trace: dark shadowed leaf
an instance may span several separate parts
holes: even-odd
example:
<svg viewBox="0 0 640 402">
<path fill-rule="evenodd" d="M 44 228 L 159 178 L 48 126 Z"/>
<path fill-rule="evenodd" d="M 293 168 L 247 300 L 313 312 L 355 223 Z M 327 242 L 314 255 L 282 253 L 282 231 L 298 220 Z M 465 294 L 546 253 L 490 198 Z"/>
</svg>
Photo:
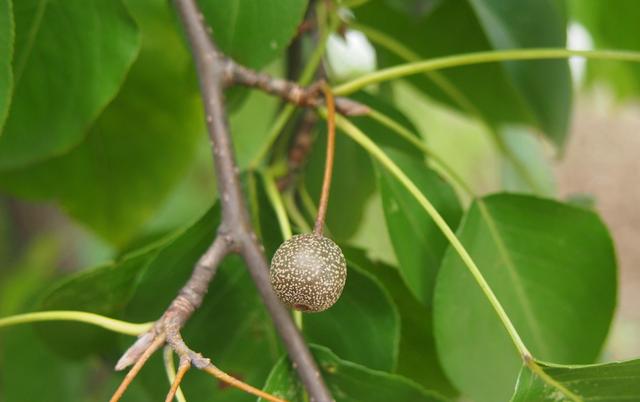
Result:
<svg viewBox="0 0 640 402">
<path fill-rule="evenodd" d="M 468 0 L 493 48 L 500 49 L 539 47 L 564 47 L 566 42 L 566 25 L 564 4 L 553 0 L 527 0 L 516 2 L 496 0 Z M 566 60 L 545 60 L 547 61 L 510 62 L 504 63 L 504 69 L 515 87 L 524 99 L 537 124 L 553 142 L 560 146 L 565 142 L 569 123 L 572 92 L 570 72 Z"/>
<path fill-rule="evenodd" d="M 0 187 L 19 196 L 34 199 L 57 200 L 71 216 L 87 225 L 108 240 L 119 245 L 126 243 L 162 203 L 169 192 L 182 176 L 192 160 L 198 140 L 202 135 L 201 107 L 191 69 L 189 55 L 173 24 L 168 3 L 155 0 L 131 0 L 130 5 L 143 31 L 143 47 L 139 56 L 116 99 L 111 103 L 91 128 L 88 136 L 82 144 L 67 154 L 25 169 L 6 172 L 0 175 Z"/>
<path fill-rule="evenodd" d="M 616 300 L 616 261 L 610 236 L 602 221 L 593 212 L 558 202 L 524 195 L 496 194 L 474 201 L 458 231 L 458 236 L 480 269 L 529 349 L 537 358 L 560 363 L 590 363 L 597 357 L 609 327 Z M 445 256 L 437 281 L 434 300 L 434 317 L 436 344 L 445 371 L 460 391 L 478 401 L 507 400 L 513 391 L 521 361 L 511 341 L 488 301 L 458 255 L 450 248 Z"/>
<path fill-rule="evenodd" d="M 302 20 L 307 4 L 307 0 L 198 0 L 207 21 L 212 27 L 214 37 L 218 45 L 225 53 L 241 63 L 254 68 L 262 67 L 283 52 L 297 31 L 298 26 Z"/>
<path fill-rule="evenodd" d="M 607 401 L 611 402 L 640 400 L 640 360 L 630 360 L 630 361 L 578 366 L 567 366 L 541 363 L 540 365 L 545 375 L 550 377 L 561 386 L 555 386 L 544 381 L 542 377 L 525 366 L 521 369 L 515 393 L 510 402 L 555 402 L 572 400 L 571 395 L 586 401 Z"/>
<path fill-rule="evenodd" d="M 501 2 L 490 0 L 444 1 L 420 0 L 398 6 L 398 2 L 372 1 L 356 9 L 356 21 L 386 33 L 413 53 L 416 58 L 423 59 L 455 54 L 521 47 L 565 47 L 564 16 L 557 3 L 551 1 Z M 476 117 L 480 117 L 493 126 L 515 122 L 531 124 L 543 130 L 555 143 L 562 145 L 566 135 L 571 97 L 570 77 L 566 61 L 545 61 L 482 65 L 453 69 L 440 72 L 428 78 L 424 75 L 409 80 L 429 96 L 453 106 Z M 377 46 L 381 66 L 390 66 L 406 61 L 382 47 Z"/>
<path fill-rule="evenodd" d="M 386 221 L 389 233 L 399 265 L 400 274 L 417 299 L 427 306 L 431 305 L 436 276 L 443 256 L 448 243 L 435 224 L 416 200 L 397 179 L 383 168 L 376 165 Z M 410 156 L 387 148 L 387 153 L 433 204 L 450 226 L 456 227 L 462 214 L 462 209 L 454 191 L 439 175 L 428 167 L 423 159 Z"/>
<path fill-rule="evenodd" d="M 12 105 L 0 141 L 0 169 L 14 168 L 64 153 L 79 143 L 87 133 L 87 129 L 118 91 L 139 49 L 139 39 L 135 25 L 120 0 L 99 0 L 88 2 L 81 0 L 56 1 L 21 0 L 14 2 L 15 40 L 15 50 L 13 60 L 14 87 Z"/>
<path fill-rule="evenodd" d="M 8 112 L 12 94 L 13 86 L 13 73 L 12 66 L 14 39 L 14 30 L 12 4 L 12 0 L 0 0 L 0 136 Z"/>
<path fill-rule="evenodd" d="M 340 359 L 328 349 L 320 346 L 312 346 L 312 351 L 321 369 L 324 379 L 327 384 L 332 395 L 337 402 L 348 401 L 361 401 L 428 402 L 443 401 L 446 400 L 434 392 L 425 390 L 412 381 L 400 376 L 370 369 L 364 366 Z M 302 402 L 304 398 L 301 386 L 293 369 L 287 360 L 283 357 L 276 365 L 271 372 L 264 388 L 265 391 L 286 399 L 291 402 Z"/>
</svg>

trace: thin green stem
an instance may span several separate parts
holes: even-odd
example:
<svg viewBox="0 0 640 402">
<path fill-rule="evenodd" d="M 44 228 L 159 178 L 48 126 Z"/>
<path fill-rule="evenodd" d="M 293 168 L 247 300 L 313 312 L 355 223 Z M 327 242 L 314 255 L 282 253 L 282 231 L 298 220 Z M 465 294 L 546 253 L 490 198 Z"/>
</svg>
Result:
<svg viewBox="0 0 640 402">
<path fill-rule="evenodd" d="M 293 191 L 287 191 L 283 197 L 285 208 L 291 220 L 301 231 L 306 232 L 311 232 L 312 228 L 308 223 L 296 204 L 295 199 L 295 195 Z"/>
<path fill-rule="evenodd" d="M 164 364 L 167 377 L 170 385 L 175 381 L 176 375 L 176 371 L 173 356 L 173 349 L 168 346 L 164 348 L 163 357 Z M 180 387 L 178 387 L 175 395 L 175 399 L 179 402 L 187 402 L 185 397 Z"/>
<path fill-rule="evenodd" d="M 281 232 L 282 236 L 285 241 L 292 237 L 292 231 L 281 194 L 278 190 L 274 180 L 271 174 L 267 172 L 264 172 L 260 175 L 262 176 L 267 196 L 275 212 Z"/>
<path fill-rule="evenodd" d="M 338 86 L 334 88 L 334 95 L 339 96 L 346 96 L 369 85 L 420 73 L 469 65 L 506 61 L 529 60 L 558 59 L 573 57 L 581 57 L 589 59 L 626 61 L 640 62 L 640 52 L 611 50 L 575 50 L 551 48 L 539 48 L 535 49 L 524 49 L 480 52 L 443 57 L 422 61 L 409 63 L 381 70 L 361 76 Z"/>
<path fill-rule="evenodd" d="M 75 321 L 95 325 L 111 331 L 134 336 L 139 335 L 147 331 L 151 328 L 153 323 L 142 323 L 138 324 L 114 319 L 93 313 L 78 311 L 60 310 L 54 311 L 45 311 L 14 315 L 0 319 L 0 328 L 21 324 L 48 321 Z"/>
<path fill-rule="evenodd" d="M 298 191 L 302 204 L 308 215 L 312 217 L 317 215 L 317 208 L 311 196 L 306 188 L 304 184 L 304 180 L 301 180 L 298 187 Z"/>
<path fill-rule="evenodd" d="M 471 198 L 476 198 L 476 195 L 469 184 L 441 157 L 412 133 L 408 129 L 386 115 L 374 109 L 369 108 L 368 116 L 390 129 L 399 136 L 413 145 L 437 164 L 437 166 Z"/>
<path fill-rule="evenodd" d="M 272 176 L 268 172 L 263 172 L 262 175 L 266 192 L 270 202 L 276 213 L 277 218 L 283 238 L 286 241 L 292 237 L 292 231 L 287 213 L 286 211 L 285 204 Z M 303 320 L 301 312 L 293 309 L 293 318 L 295 323 L 299 330 L 302 330 L 303 326 Z"/>
<path fill-rule="evenodd" d="M 345 118 L 338 116 L 336 120 L 338 127 L 362 147 L 402 184 L 424 209 L 441 231 L 458 254 L 474 278 L 492 306 L 512 340 L 518 351 L 524 360 L 530 359 L 531 355 L 504 309 L 470 255 L 449 226 L 430 201 L 388 156 L 367 136 L 359 129 Z M 325 111 L 320 111 L 323 116 Z"/>
<path fill-rule="evenodd" d="M 296 108 L 294 105 L 286 104 L 278 115 L 275 120 L 266 136 L 266 140 L 249 166 L 249 170 L 255 170 L 263 161 L 278 136 L 292 116 Z M 314 74 L 320 63 L 324 54 L 328 37 L 337 27 L 339 22 L 338 18 L 332 18 L 328 27 L 324 29 L 321 37 L 318 42 L 318 46 L 314 50 L 300 76 L 298 84 L 305 86 L 309 84 L 313 78 Z"/>
<path fill-rule="evenodd" d="M 421 58 L 418 54 L 414 52 L 403 44 L 383 32 L 362 24 L 352 23 L 351 26 L 363 32 L 370 39 L 375 43 L 395 54 L 402 59 L 411 63 L 420 62 Z M 467 97 L 452 84 L 451 84 L 447 78 L 442 75 L 437 71 L 425 71 L 424 74 L 457 104 L 464 110 L 475 116 L 480 116 L 480 112 Z"/>
</svg>

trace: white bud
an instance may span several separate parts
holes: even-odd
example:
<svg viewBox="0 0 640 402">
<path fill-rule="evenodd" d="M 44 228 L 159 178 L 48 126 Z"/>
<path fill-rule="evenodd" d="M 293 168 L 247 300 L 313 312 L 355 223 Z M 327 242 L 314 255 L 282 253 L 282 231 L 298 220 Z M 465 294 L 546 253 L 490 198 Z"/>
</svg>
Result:
<svg viewBox="0 0 640 402">
<path fill-rule="evenodd" d="M 375 50 L 362 32 L 354 30 L 348 30 L 343 37 L 339 35 L 333 34 L 328 39 L 326 55 L 326 68 L 332 80 L 338 82 L 348 80 L 376 70 L 376 55 Z"/>
<path fill-rule="evenodd" d="M 576 22 L 571 22 L 567 31 L 567 48 L 574 50 L 593 50 L 594 45 L 593 40 L 588 30 L 582 25 Z M 570 67 L 575 87 L 580 87 L 584 79 L 584 75 L 586 66 L 586 61 L 584 58 L 576 57 L 569 58 Z"/>
</svg>

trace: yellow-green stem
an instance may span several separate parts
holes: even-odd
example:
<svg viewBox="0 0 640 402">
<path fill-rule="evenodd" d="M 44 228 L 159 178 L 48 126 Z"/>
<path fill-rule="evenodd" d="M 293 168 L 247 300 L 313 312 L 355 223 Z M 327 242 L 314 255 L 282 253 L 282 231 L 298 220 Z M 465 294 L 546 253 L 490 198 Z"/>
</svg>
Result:
<svg viewBox="0 0 640 402">
<path fill-rule="evenodd" d="M 311 232 L 312 229 L 306 220 L 296 204 L 295 199 L 295 195 L 293 191 L 287 191 L 283 196 L 285 207 L 289 216 L 294 224 L 303 232 Z"/>
<path fill-rule="evenodd" d="M 280 193 L 271 174 L 263 171 L 262 176 L 267 196 L 272 207 L 274 208 L 282 236 L 285 241 L 292 237 L 292 231 L 281 194 Z"/>
<path fill-rule="evenodd" d="M 164 348 L 163 357 L 165 369 L 169 384 L 170 386 L 175 381 L 176 375 L 176 371 L 173 356 L 173 349 L 168 346 Z M 186 399 L 180 387 L 178 386 L 175 396 L 178 402 L 186 402 Z"/>
<path fill-rule="evenodd" d="M 370 108 L 368 114 L 368 116 L 389 128 L 395 133 L 410 143 L 427 156 L 440 167 L 440 169 L 470 197 L 475 199 L 476 195 L 469 184 L 442 158 L 425 144 L 424 142 L 415 136 L 406 128 L 392 119 L 377 110 Z"/>
<path fill-rule="evenodd" d="M 476 118 L 485 128 L 492 138 L 501 153 L 513 166 L 517 172 L 534 192 L 542 194 L 542 190 L 527 168 L 508 147 L 504 143 L 501 136 L 496 132 L 495 128 L 491 126 L 484 121 L 480 112 L 464 93 L 460 92 L 453 84 L 437 71 L 425 71 L 424 73 L 427 77 L 456 103 L 460 108 Z M 383 47 L 408 62 L 413 63 L 420 61 L 420 56 L 390 36 L 369 26 L 357 24 L 351 24 L 355 28 L 360 30 L 366 34 L 372 41 Z"/>
<path fill-rule="evenodd" d="M 111 331 L 134 336 L 140 335 L 150 329 L 153 323 L 133 323 L 114 319 L 100 315 L 88 312 L 64 310 L 57 310 L 55 311 L 49 311 L 37 312 L 14 315 L 0 319 L 0 328 L 15 325 L 29 323 L 49 321 L 75 321 L 95 325 Z"/>
<path fill-rule="evenodd" d="M 551 48 L 534 48 L 513 50 L 491 51 L 464 54 L 435 58 L 428 60 L 403 64 L 364 75 L 335 87 L 333 91 L 336 96 L 346 96 L 369 85 L 426 72 L 469 65 L 506 61 L 556 59 L 575 57 L 581 57 L 589 59 L 640 62 L 640 52 L 612 50 L 575 50 Z"/>
</svg>

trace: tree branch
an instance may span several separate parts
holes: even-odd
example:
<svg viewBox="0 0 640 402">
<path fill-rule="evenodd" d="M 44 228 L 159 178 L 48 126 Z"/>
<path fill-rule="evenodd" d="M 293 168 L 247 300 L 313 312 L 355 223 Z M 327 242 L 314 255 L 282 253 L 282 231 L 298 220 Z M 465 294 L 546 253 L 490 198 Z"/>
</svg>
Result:
<svg viewBox="0 0 640 402">
<path fill-rule="evenodd" d="M 118 362 L 116 369 L 122 369 L 133 363 L 138 370 L 143 365 L 142 358 L 148 358 L 150 351 L 165 340 L 177 353 L 183 362 L 185 358 L 197 368 L 210 372 L 213 366 L 209 360 L 189 349 L 184 343 L 179 331 L 191 315 L 201 304 L 210 282 L 223 258 L 230 253 L 237 252 L 243 256 L 253 280 L 296 369 L 309 394 L 311 401 L 326 402 L 333 400 L 321 376 L 317 366 L 302 336 L 293 323 L 290 313 L 280 302 L 271 287 L 268 272 L 269 268 L 262 247 L 253 231 L 247 206 L 242 193 L 223 101 L 223 89 L 229 82 L 228 76 L 248 82 L 250 77 L 259 77 L 253 81 L 256 86 L 302 105 L 311 105 L 311 93 L 318 102 L 317 89 L 304 89 L 287 84 L 285 80 L 268 79 L 234 63 L 219 52 L 209 34 L 202 15 L 194 0 L 174 0 L 175 5 L 191 48 L 198 74 L 221 200 L 222 216 L 216 239 L 198 262 L 191 277 L 165 312 L 150 331 L 140 337 Z M 118 390 L 120 396 L 126 388 L 125 383 Z"/>
<path fill-rule="evenodd" d="M 224 81 L 226 86 L 233 85 L 241 85 L 254 88 L 259 89 L 269 94 L 277 96 L 286 101 L 298 106 L 316 108 L 323 105 L 322 81 L 313 84 L 307 87 L 302 86 L 294 82 L 287 80 L 275 77 L 265 73 L 261 73 L 241 65 L 226 56 L 220 55 L 219 56 L 224 67 Z M 367 106 L 345 97 L 335 97 L 335 103 L 337 112 L 347 116 L 356 116 L 366 114 L 369 110 Z"/>
<path fill-rule="evenodd" d="M 245 260 L 252 277 L 297 370 L 313 401 L 331 401 L 332 399 L 321 377 L 317 366 L 306 344 L 294 324 L 288 311 L 277 298 L 270 285 L 266 258 L 253 230 L 245 201 L 242 195 L 224 108 L 222 89 L 224 78 L 224 66 L 223 61 L 203 23 L 204 19 L 193 0 L 174 0 L 188 37 L 196 64 L 206 115 L 207 125 L 211 141 L 218 180 L 218 184 L 222 198 L 222 223 L 220 229 L 226 232 L 228 237 L 237 246 Z"/>
</svg>

